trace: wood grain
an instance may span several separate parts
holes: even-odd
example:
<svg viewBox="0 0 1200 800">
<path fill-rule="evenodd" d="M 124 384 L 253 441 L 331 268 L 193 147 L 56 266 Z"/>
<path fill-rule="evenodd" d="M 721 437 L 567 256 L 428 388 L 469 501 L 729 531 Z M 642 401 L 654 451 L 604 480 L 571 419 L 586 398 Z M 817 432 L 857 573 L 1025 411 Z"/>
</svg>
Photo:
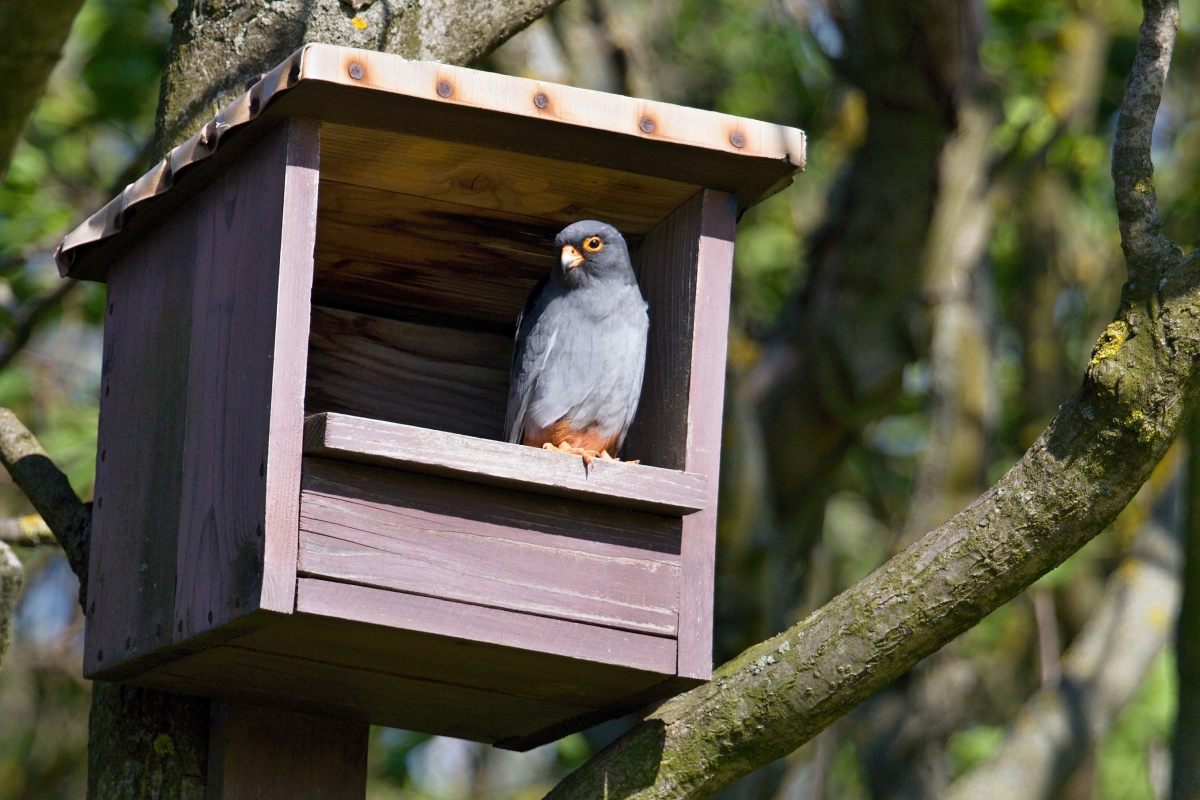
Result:
<svg viewBox="0 0 1200 800">
<path fill-rule="evenodd" d="M 471 437 L 339 414 L 324 414 L 309 417 L 306 423 L 305 454 L 384 466 L 530 492 L 664 514 L 681 515 L 701 510 L 708 502 L 706 476 L 634 464 L 595 460 L 589 468 L 580 457 L 502 442 L 481 441 Z"/>
<path fill-rule="evenodd" d="M 191 347 L 179 536 L 180 569 L 176 578 L 174 640 L 179 642 L 258 608 L 263 577 L 265 508 L 275 334 L 288 143 L 287 127 L 265 140 L 200 197 L 197 210 L 197 269 L 193 298 Z"/>
<path fill-rule="evenodd" d="M 268 706 L 486 742 L 528 734 L 579 714 L 579 707 L 431 680 L 419 680 L 325 662 L 243 649 L 227 645 L 198 653 L 137 677 L 131 683 L 172 692 L 228 699 L 232 701 Z"/>
<path fill-rule="evenodd" d="M 671 639 L 388 590 L 303 577 L 298 580 L 297 611 L 301 614 L 293 628 L 303 624 L 305 636 L 289 639 L 276 628 L 239 640 L 238 646 L 255 647 L 257 641 L 270 639 L 272 651 L 306 654 L 319 642 L 321 658 L 409 676 L 447 679 L 451 674 L 457 683 L 595 708 L 611 704 L 675 672 L 675 643 Z M 369 629 L 354 623 L 370 623 Z"/>
<path fill-rule="evenodd" d="M 361 466 L 369 492 L 333 492 L 326 481 L 319 491 L 307 477 L 301 499 L 299 574 L 540 615 L 665 636 L 675 635 L 679 586 L 677 565 L 660 553 L 644 554 L 625 546 L 551 535 L 469 518 L 454 501 L 455 482 L 446 482 L 446 497 L 426 499 L 425 506 L 436 505 L 436 510 L 421 507 L 387 496 L 417 476 L 390 476 L 384 471 Z M 417 485 L 427 489 L 435 479 L 424 478 Z M 516 502 L 530 502 L 513 492 Z M 585 518 L 576 524 L 586 528 Z"/>
<path fill-rule="evenodd" d="M 214 702 L 211 707 L 206 790 L 206 800 L 363 800 L 366 794 L 368 727 L 366 723 L 304 714 L 238 703 Z"/>
<path fill-rule="evenodd" d="M 313 308 L 305 405 L 307 413 L 338 412 L 488 439 L 501 439 L 506 406 L 512 338 L 478 331 L 465 331 L 393 320 L 317 306 Z"/>
<path fill-rule="evenodd" d="M 698 472 L 709 477 L 707 509 L 684 519 L 678 673 L 681 677 L 706 680 L 712 673 L 712 612 L 715 566 L 717 485 L 719 470 L 729 300 L 737 206 L 729 194 L 707 190 L 698 194 L 644 238 L 640 256 L 639 282 L 650 306 L 651 322 L 646 378 L 641 403 L 627 442 L 627 454 L 652 464 Z"/>
<path fill-rule="evenodd" d="M 696 185 L 481 146 L 374 129 L 328 123 L 322 129 L 323 172 L 327 179 L 484 209 L 489 209 L 556 222 L 561 227 L 580 219 L 597 218 L 636 234 L 643 234 L 700 188 Z"/>
<path fill-rule="evenodd" d="M 553 240 L 562 224 L 532 217 L 325 180 L 321 184 L 320 213 L 316 251 L 316 303 L 386 315 L 441 314 L 455 318 L 480 320 L 511 329 L 530 287 L 558 262 Z"/>
<path fill-rule="evenodd" d="M 713 618 L 718 487 L 729 310 L 737 208 L 735 198 L 725 192 L 704 191 L 700 235 L 696 251 L 695 326 L 692 338 L 689 396 L 689 431 L 685 469 L 709 476 L 709 503 L 705 510 L 684 520 L 683 567 L 686 578 L 681 587 L 678 676 L 708 681 L 712 670 Z"/>
<path fill-rule="evenodd" d="M 534 495 L 488 486 L 334 460 L 306 457 L 303 490 L 436 514 L 450 511 L 467 521 L 488 524 L 496 534 L 519 541 L 537 541 L 549 535 L 563 547 L 591 552 L 657 560 L 670 564 L 678 563 L 681 541 L 681 518 L 605 506 L 587 504 L 568 499 Z"/>
<path fill-rule="evenodd" d="M 264 563 L 260 607 L 289 614 L 294 607 L 299 509 L 297 498 L 300 491 L 304 410 L 310 329 L 310 305 L 314 268 L 314 244 L 317 224 L 320 147 L 319 123 L 308 120 L 291 120 L 288 125 L 274 329 L 274 346 L 269 406 L 269 444 L 266 466 L 266 505 L 264 525 Z M 226 413 L 233 413 L 242 398 L 231 398 Z"/>
<path fill-rule="evenodd" d="M 85 638 L 84 673 L 89 675 L 171 642 L 177 558 L 176 553 L 183 465 L 196 231 L 185 212 L 141 241 L 111 270 L 105 315 L 95 493 L 89 566 L 88 615 Z"/>
</svg>

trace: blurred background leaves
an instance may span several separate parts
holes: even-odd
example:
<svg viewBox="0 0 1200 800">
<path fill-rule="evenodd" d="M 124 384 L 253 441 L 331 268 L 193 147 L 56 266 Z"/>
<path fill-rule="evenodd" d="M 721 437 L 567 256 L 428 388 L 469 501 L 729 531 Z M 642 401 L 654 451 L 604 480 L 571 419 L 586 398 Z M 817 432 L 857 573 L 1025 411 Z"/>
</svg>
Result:
<svg viewBox="0 0 1200 800">
<path fill-rule="evenodd" d="M 1112 133 L 1141 18 L 1134 0 L 988 0 L 982 6 L 981 75 L 958 109 L 979 109 L 982 128 L 976 160 L 980 254 L 952 275 L 950 296 L 932 272 L 918 277 L 902 311 L 911 352 L 897 391 L 868 408 L 854 409 L 849 445 L 815 468 L 822 487 L 812 533 L 803 538 L 778 517 L 769 446 L 805 448 L 806 442 L 762 442 L 770 421 L 756 402 L 772 379 L 775 347 L 796 331 L 797 296 L 811 286 L 814 242 L 844 197 L 855 156 L 867 140 L 873 89 L 863 87 L 855 28 L 901 4 L 796 0 L 568 0 L 477 65 L 497 71 L 703 107 L 804 128 L 810 134 L 809 166 L 794 185 L 744 215 L 737 236 L 721 503 L 718 660 L 802 616 L 880 564 L 907 539 L 941 522 L 1014 463 L 1078 383 L 1095 338 L 1111 317 L 1124 275 L 1108 173 Z M 1156 504 L 1171 493 L 1182 458 L 1173 458 L 1108 532 L 1034 587 L 797 753 L 728 789 L 724 796 L 788 799 L 930 797 L 996 753 L 1008 725 L 1097 607 L 1110 575 Z M 51 256 L 59 238 L 147 167 L 159 77 L 170 36 L 170 0 L 87 0 L 0 190 L 0 337 L 10 341 L 29 309 L 60 286 Z M 0 798 L 81 798 L 85 787 L 88 686 L 80 675 L 81 630 L 72 578 L 60 554 L 44 549 L 20 551 L 28 574 L 13 646 L 0 671 Z M 81 283 L 36 317 L 28 344 L 0 372 L 0 405 L 12 407 L 89 500 L 95 455 L 103 286 Z M 523 755 L 391 729 L 372 730 L 370 798 L 535 798 L 622 730 L 619 720 Z M 1059 798 L 1165 798 L 1177 686 L 1168 646 L 1105 738 L 1088 752 Z M 1156 183 L 1170 236 L 1190 251 L 1200 232 L 1200 1 L 1186 0 L 1176 55 L 1155 134 Z M 958 307 L 980 339 L 975 350 L 953 349 L 954 371 L 936 347 L 937 321 Z M 0 515 L 27 513 L 29 505 L 5 478 L 0 484 Z M 963 420 L 975 413 L 973 446 L 958 450 Z M 795 586 L 784 591 L 771 570 L 792 569 Z M 957 177 L 942 158 L 942 197 Z M 906 148 L 906 141 L 874 139 L 873 147 Z M 885 259 L 865 272 L 885 276 L 891 265 Z M 920 483 L 937 496 L 913 500 Z"/>
</svg>

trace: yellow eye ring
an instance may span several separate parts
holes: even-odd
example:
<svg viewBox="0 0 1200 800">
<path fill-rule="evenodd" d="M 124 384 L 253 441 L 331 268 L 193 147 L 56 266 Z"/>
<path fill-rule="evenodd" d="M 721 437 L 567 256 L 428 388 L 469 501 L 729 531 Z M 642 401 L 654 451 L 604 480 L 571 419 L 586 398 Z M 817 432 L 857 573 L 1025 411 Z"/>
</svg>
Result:
<svg viewBox="0 0 1200 800">
<path fill-rule="evenodd" d="M 588 252 L 592 253 L 599 252 L 603 246 L 603 242 L 600 237 L 596 236 L 587 238 L 583 243 L 583 248 Z"/>
</svg>

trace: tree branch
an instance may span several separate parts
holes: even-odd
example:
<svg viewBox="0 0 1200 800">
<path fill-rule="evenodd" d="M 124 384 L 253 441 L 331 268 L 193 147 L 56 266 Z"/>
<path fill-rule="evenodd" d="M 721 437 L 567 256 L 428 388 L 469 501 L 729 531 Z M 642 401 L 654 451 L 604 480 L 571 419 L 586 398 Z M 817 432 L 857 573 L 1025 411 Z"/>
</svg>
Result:
<svg viewBox="0 0 1200 800">
<path fill-rule="evenodd" d="M 91 521 L 91 504 L 81 502 L 71 487 L 67 478 L 51 461 L 36 439 L 9 409 L 0 408 L 0 461 L 37 510 L 65 552 L 70 566 L 80 581 L 80 605 L 84 605 L 86 599 Z"/>
<path fill-rule="evenodd" d="M 1151 519 L 1108 582 L 1100 602 L 1062 660 L 1060 685 L 1040 689 L 1020 709 L 999 752 L 988 762 L 963 776 L 950 787 L 945 800 L 1006 800 L 1012 798 L 1043 800 L 1053 797 L 1082 762 L 1089 749 L 1105 737 L 1120 711 L 1130 702 L 1172 630 L 1179 604 L 1181 559 L 1179 537 Z"/>
<path fill-rule="evenodd" d="M 0 519 L 0 542 L 10 545 L 25 547 L 33 547 L 59 544 L 56 538 L 39 513 L 24 516 Z"/>
<path fill-rule="evenodd" d="M 1195 400 L 1200 371 L 1200 262 L 1170 246 L 1154 248 L 1140 264 L 1162 278 L 1156 282 L 1132 280 L 1124 286 L 1119 313 L 1097 342 L 1082 385 L 1020 461 L 999 482 L 972 505 L 788 631 L 751 648 L 715 671 L 712 681 L 669 701 L 557 786 L 548 798 L 663 798 L 708 797 L 733 780 L 796 749 L 829 724 L 1009 600 L 1104 529 L 1127 504 L 1169 447 Z M 1175 23 L 1161 24 L 1164 5 L 1145 0 L 1146 18 L 1131 88 L 1154 83 L 1149 73 L 1166 74 L 1161 59 L 1146 59 L 1146 52 L 1169 52 Z M 1114 172 L 1128 161 L 1144 162 L 1149 176 L 1149 137 L 1128 125 L 1118 127 Z M 1124 245 L 1135 256 L 1144 206 L 1118 203 Z M 1128 91 L 1123 117 L 1154 116 L 1144 92 Z"/>
<path fill-rule="evenodd" d="M 1172 258 L 1176 247 L 1163 234 L 1154 190 L 1151 145 L 1153 130 L 1169 65 L 1179 19 L 1178 0 L 1144 0 L 1144 15 L 1136 54 L 1120 112 L 1113 152 L 1112 169 L 1123 249 L 1128 264 L 1130 281 L 1155 280 L 1163 262 Z"/>
<path fill-rule="evenodd" d="M 16 145 L 27 121 L 37 104 L 52 70 L 59 60 L 73 21 L 83 0 L 5 0 L 0 6 L 0 182 L 2 182 Z"/>
<path fill-rule="evenodd" d="M 60 304 L 67 295 L 77 287 L 78 283 L 75 279 L 67 279 L 48 294 L 30 299 L 21 305 L 14 317 L 12 327 L 3 335 L 3 341 L 0 345 L 0 370 L 4 369 L 28 342 L 38 324 L 47 313 Z"/>
</svg>

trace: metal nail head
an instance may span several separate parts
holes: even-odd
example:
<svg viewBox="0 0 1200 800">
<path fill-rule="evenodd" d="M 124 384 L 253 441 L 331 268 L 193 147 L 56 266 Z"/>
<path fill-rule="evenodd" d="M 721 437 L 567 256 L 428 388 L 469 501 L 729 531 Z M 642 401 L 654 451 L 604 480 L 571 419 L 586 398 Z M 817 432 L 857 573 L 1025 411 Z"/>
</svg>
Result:
<svg viewBox="0 0 1200 800">
<path fill-rule="evenodd" d="M 348 72 L 351 78 L 355 80 L 361 80 L 365 74 L 364 69 L 360 63 L 356 62 L 353 62 L 349 65 Z"/>
<path fill-rule="evenodd" d="M 453 90 L 451 85 L 446 79 L 438 82 L 436 89 L 438 95 L 443 98 L 449 98 L 452 94 Z"/>
<path fill-rule="evenodd" d="M 730 134 L 729 140 L 732 145 L 737 148 L 743 148 L 747 142 L 745 135 L 739 131 L 735 131 Z"/>
<path fill-rule="evenodd" d="M 655 132 L 655 123 L 650 117 L 642 117 L 639 123 L 639 127 L 642 132 L 649 134 Z"/>
<path fill-rule="evenodd" d="M 534 105 L 539 109 L 545 110 L 549 105 L 549 98 L 545 93 L 539 92 L 534 96 Z"/>
</svg>

